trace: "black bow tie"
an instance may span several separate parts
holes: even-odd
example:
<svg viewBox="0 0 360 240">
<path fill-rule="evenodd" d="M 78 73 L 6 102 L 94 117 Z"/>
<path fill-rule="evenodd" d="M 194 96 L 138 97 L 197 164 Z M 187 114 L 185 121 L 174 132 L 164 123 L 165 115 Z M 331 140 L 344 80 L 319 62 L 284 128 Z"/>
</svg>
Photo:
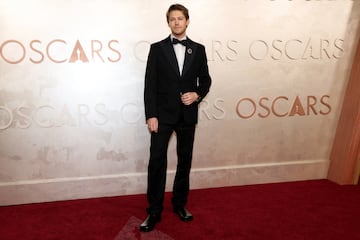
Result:
<svg viewBox="0 0 360 240">
<path fill-rule="evenodd" d="M 184 46 L 188 45 L 187 44 L 187 40 L 186 39 L 184 40 L 179 40 L 175 38 L 173 38 L 172 41 L 173 44 L 178 44 L 179 43 L 183 45 Z"/>
</svg>

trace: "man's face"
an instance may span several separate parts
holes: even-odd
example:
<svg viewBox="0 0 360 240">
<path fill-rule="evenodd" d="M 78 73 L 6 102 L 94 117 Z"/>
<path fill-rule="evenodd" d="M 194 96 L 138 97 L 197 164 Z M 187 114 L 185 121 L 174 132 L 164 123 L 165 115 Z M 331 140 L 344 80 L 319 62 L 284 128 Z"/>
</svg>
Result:
<svg viewBox="0 0 360 240">
<path fill-rule="evenodd" d="M 186 34 L 186 29 L 189 22 L 181 11 L 177 10 L 175 10 L 170 12 L 168 22 L 169 20 L 168 25 L 170 28 L 173 35 L 177 38 L 181 38 L 185 36 Z"/>
</svg>

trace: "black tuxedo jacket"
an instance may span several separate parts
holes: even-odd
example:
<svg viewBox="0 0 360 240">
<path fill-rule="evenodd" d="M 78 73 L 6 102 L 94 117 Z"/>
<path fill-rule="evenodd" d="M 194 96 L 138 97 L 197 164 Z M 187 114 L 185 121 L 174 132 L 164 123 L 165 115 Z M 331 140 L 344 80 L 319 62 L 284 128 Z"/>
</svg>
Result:
<svg viewBox="0 0 360 240">
<path fill-rule="evenodd" d="M 145 76 L 144 98 L 145 106 L 145 115 L 146 119 L 153 117 L 157 117 L 159 122 L 165 124 L 175 124 L 181 119 L 187 123 L 192 124 L 196 124 L 198 120 L 198 103 L 204 98 L 208 92 L 211 84 L 211 78 L 209 74 L 206 55 L 204 46 L 187 38 L 188 42 L 186 48 L 185 57 L 182 74 L 180 74 L 176 57 L 172 42 L 170 37 L 151 45 L 148 57 Z M 181 101 L 180 95 L 187 92 L 196 92 L 200 96 L 200 100 L 188 106 L 184 105 Z"/>
</svg>

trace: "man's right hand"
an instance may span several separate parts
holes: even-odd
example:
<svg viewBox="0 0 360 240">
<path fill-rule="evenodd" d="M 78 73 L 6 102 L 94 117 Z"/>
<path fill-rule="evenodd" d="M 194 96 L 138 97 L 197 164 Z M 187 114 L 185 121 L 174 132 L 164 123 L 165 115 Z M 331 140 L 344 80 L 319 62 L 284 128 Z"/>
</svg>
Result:
<svg viewBox="0 0 360 240">
<path fill-rule="evenodd" d="M 153 132 L 157 133 L 158 131 L 158 119 L 155 117 L 154 117 L 147 119 L 147 122 L 146 120 L 148 127 L 149 131 L 152 132 Z"/>
</svg>

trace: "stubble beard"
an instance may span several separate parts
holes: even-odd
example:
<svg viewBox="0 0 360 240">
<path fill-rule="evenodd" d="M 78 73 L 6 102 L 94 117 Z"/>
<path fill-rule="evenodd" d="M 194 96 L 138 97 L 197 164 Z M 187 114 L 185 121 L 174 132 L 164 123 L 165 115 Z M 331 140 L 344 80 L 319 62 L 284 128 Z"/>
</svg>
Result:
<svg viewBox="0 0 360 240">
<path fill-rule="evenodd" d="M 187 25 L 186 27 L 185 25 L 185 29 L 184 27 L 180 32 L 176 32 L 176 29 L 172 29 L 172 33 L 176 38 L 177 36 L 177 38 L 186 36 Z"/>
</svg>

